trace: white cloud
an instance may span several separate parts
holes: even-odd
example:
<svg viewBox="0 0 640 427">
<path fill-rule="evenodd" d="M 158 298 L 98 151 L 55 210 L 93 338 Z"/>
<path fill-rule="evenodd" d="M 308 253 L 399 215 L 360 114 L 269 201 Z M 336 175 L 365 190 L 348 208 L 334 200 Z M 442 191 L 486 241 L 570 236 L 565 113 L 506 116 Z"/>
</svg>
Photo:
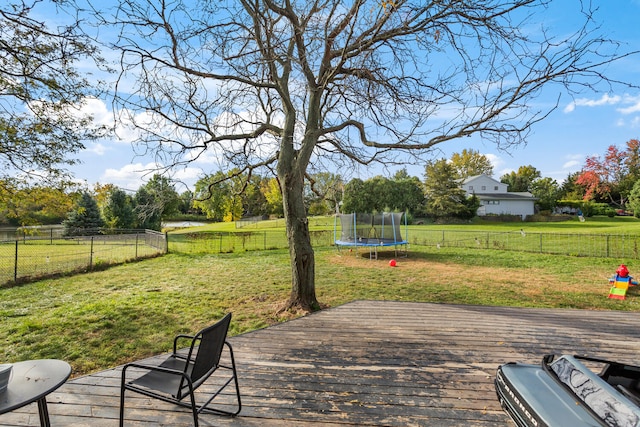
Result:
<svg viewBox="0 0 640 427">
<path fill-rule="evenodd" d="M 133 164 L 128 164 L 118 169 L 109 168 L 104 171 L 100 178 L 101 182 L 111 183 L 124 189 L 135 191 L 148 180 L 153 173 L 154 170 L 157 170 L 158 165 L 151 163 L 144 165 L 140 163 Z"/>
<path fill-rule="evenodd" d="M 584 154 L 569 154 L 565 156 L 564 156 L 567 161 L 562 165 L 562 169 L 564 170 L 568 170 L 577 169 L 583 164 L 586 157 Z"/>
<path fill-rule="evenodd" d="M 590 107 L 595 107 L 609 105 L 615 105 L 620 103 L 624 100 L 621 96 L 617 95 L 611 96 L 608 94 L 604 94 L 598 99 L 580 98 L 567 105 L 563 110 L 565 113 L 569 113 L 575 110 L 575 108 L 579 106 Z"/>
<path fill-rule="evenodd" d="M 562 165 L 563 170 L 564 169 L 570 169 L 580 165 L 580 162 L 576 160 L 570 160 L 566 162 Z"/>
<path fill-rule="evenodd" d="M 86 151 L 97 155 L 100 156 L 104 155 L 109 149 L 108 147 L 101 143 L 97 142 L 98 143 L 93 143 L 86 147 Z"/>
<path fill-rule="evenodd" d="M 500 157 L 494 154 L 484 154 L 484 155 L 490 162 L 494 169 L 494 170 L 502 165 L 504 162 Z"/>
<path fill-rule="evenodd" d="M 616 110 L 622 114 L 626 115 L 629 114 L 640 112 L 640 100 L 638 100 L 638 101 L 627 107 L 623 108 L 617 108 Z"/>
</svg>

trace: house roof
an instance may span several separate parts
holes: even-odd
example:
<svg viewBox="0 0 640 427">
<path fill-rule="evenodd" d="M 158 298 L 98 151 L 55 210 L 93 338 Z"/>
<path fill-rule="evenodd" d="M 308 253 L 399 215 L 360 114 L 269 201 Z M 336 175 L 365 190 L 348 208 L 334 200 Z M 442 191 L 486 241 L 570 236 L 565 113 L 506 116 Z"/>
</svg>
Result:
<svg viewBox="0 0 640 427">
<path fill-rule="evenodd" d="M 501 183 L 501 182 L 485 174 L 482 174 L 478 175 L 470 176 L 462 180 L 462 184 L 467 184 L 467 183 L 475 180 L 481 177 L 485 177 L 497 183 Z"/>
</svg>

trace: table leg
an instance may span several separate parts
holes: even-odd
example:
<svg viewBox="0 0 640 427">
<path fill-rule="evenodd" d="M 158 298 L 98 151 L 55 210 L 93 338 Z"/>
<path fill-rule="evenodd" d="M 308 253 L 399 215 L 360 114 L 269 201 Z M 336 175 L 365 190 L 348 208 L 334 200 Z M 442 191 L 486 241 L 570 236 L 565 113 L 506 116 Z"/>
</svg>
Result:
<svg viewBox="0 0 640 427">
<path fill-rule="evenodd" d="M 47 405 L 45 396 L 43 397 L 37 401 L 41 427 L 50 427 L 50 423 Z"/>
</svg>

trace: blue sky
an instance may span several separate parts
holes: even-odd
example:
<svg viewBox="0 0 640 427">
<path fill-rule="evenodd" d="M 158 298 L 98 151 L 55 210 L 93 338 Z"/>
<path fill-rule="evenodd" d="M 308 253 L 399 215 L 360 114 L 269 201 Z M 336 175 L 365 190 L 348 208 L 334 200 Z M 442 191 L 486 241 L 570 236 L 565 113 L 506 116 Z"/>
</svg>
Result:
<svg viewBox="0 0 640 427">
<path fill-rule="evenodd" d="M 602 155 L 610 144 L 621 146 L 630 139 L 640 138 L 640 90 L 619 89 L 608 93 L 604 85 L 600 93 L 588 92 L 572 97 L 565 93 L 561 95 L 559 106 L 549 117 L 534 128 L 525 146 L 514 148 L 508 152 L 498 151 L 495 147 L 475 136 L 456 141 L 445 143 L 438 148 L 442 151 L 433 154 L 435 158 L 449 157 L 453 152 L 460 152 L 464 149 L 474 149 L 489 157 L 494 166 L 494 179 L 525 165 L 531 165 L 538 169 L 544 177 L 550 177 L 560 182 L 570 173 L 580 170 L 587 156 Z M 136 156 L 130 142 L 125 139 L 121 140 L 112 139 L 87 143 L 87 148 L 78 156 L 82 163 L 72 169 L 76 177 L 92 186 L 96 182 L 114 184 L 126 189 L 136 190 L 150 176 L 145 176 L 145 172 L 151 165 L 150 159 Z M 626 51 L 640 48 L 640 36 L 637 30 L 637 19 L 640 15 L 640 0 L 592 0 L 593 5 L 600 8 L 596 19 L 601 23 L 600 33 L 625 43 L 620 50 Z M 611 76 L 640 85 L 640 56 L 626 59 L 607 69 Z M 575 10 L 575 0 L 555 0 L 554 5 L 555 10 L 548 23 L 554 30 L 566 31 L 572 22 L 572 14 L 562 12 L 566 7 Z M 100 122 L 109 123 L 113 116 L 112 105 L 99 100 L 93 100 L 87 107 Z M 191 184 L 196 181 L 199 171 L 189 168 L 178 172 L 176 176 Z M 422 178 L 424 167 L 408 166 L 409 173 Z M 356 173 L 364 179 L 381 171 L 375 170 L 361 170 Z M 542 98 L 535 101 L 543 103 L 553 102 L 557 96 L 557 91 L 547 99 Z"/>
</svg>

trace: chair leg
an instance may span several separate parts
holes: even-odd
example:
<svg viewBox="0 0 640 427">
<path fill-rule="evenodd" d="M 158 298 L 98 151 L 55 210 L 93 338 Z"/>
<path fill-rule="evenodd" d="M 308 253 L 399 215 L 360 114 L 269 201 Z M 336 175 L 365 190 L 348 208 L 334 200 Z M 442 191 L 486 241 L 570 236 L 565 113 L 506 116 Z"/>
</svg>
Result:
<svg viewBox="0 0 640 427">
<path fill-rule="evenodd" d="M 119 427 L 123 427 L 124 425 L 124 413 L 125 395 L 126 387 L 125 389 L 126 375 L 126 365 L 123 369 L 122 373 L 121 382 L 120 400 L 119 423 Z"/>
<path fill-rule="evenodd" d="M 198 412 L 195 400 L 194 391 L 190 386 L 190 395 L 191 405 L 194 421 L 194 427 L 199 427 Z"/>
<path fill-rule="evenodd" d="M 233 350 L 229 344 L 227 344 L 229 350 L 231 362 L 232 370 L 234 381 L 235 386 L 238 405 L 238 408 L 236 412 L 231 415 L 235 416 L 239 414 L 241 410 L 241 399 L 239 387 L 238 378 Z"/>
</svg>

